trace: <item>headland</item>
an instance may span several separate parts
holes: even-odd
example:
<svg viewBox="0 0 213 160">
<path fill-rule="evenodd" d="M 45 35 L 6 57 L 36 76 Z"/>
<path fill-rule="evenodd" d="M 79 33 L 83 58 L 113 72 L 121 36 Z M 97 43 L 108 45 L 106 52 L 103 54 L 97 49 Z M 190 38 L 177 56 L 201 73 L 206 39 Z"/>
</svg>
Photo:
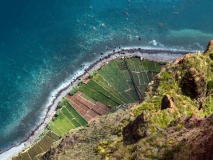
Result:
<svg viewBox="0 0 213 160">
<path fill-rule="evenodd" d="M 19 152 L 25 147 L 34 143 L 45 129 L 56 113 L 57 108 L 60 101 L 76 86 L 83 80 L 84 80 L 93 72 L 100 69 L 102 67 L 111 61 L 122 57 L 133 57 L 135 56 L 140 57 L 143 59 L 152 60 L 150 61 L 165 62 L 172 61 L 183 56 L 187 53 L 187 51 L 175 50 L 153 49 L 131 48 L 133 49 L 121 49 L 117 51 L 112 51 L 106 54 L 102 55 L 88 66 L 82 66 L 85 68 L 82 74 L 79 75 L 72 80 L 68 85 L 61 89 L 54 95 L 52 100 L 48 107 L 47 108 L 45 117 L 42 123 L 37 126 L 35 130 L 32 131 L 30 135 L 26 138 L 24 142 L 17 146 L 15 146 L 1 154 L 0 156 L 4 159 L 8 159 Z"/>
</svg>

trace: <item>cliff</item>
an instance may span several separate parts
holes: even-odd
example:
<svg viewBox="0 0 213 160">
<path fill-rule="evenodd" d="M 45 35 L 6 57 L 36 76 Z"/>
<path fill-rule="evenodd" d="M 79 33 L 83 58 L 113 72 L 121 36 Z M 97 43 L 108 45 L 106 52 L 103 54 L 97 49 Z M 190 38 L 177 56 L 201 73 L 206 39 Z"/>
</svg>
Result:
<svg viewBox="0 0 213 160">
<path fill-rule="evenodd" d="M 211 40 L 205 53 L 188 54 L 184 57 L 168 64 L 166 68 L 161 71 L 147 89 L 146 96 L 141 104 L 131 105 L 125 109 L 120 109 L 113 113 L 101 116 L 86 126 L 76 130 L 72 130 L 63 138 L 54 144 L 51 148 L 41 159 L 86 159 L 90 160 L 101 159 L 128 159 L 181 159 L 206 160 L 213 159 L 213 117 L 212 113 L 213 109 L 213 42 Z"/>
</svg>

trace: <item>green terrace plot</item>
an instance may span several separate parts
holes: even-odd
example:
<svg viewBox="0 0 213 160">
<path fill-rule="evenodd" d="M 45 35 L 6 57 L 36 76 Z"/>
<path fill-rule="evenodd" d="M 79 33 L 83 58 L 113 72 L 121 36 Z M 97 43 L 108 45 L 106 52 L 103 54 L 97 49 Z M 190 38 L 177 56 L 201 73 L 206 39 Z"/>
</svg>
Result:
<svg viewBox="0 0 213 160">
<path fill-rule="evenodd" d="M 117 81 L 117 80 L 114 79 L 109 75 L 108 74 L 104 69 L 100 69 L 98 72 L 108 84 L 114 88 L 120 95 L 122 95 L 128 103 L 130 102 L 134 102 L 134 100 L 129 96 L 131 95 L 129 95 L 124 91 L 126 90 L 122 88 Z"/>
<path fill-rule="evenodd" d="M 141 63 L 142 63 L 142 67 L 143 67 L 145 71 L 154 71 L 159 72 L 160 71 L 160 67 L 159 63 L 151 61 L 146 60 L 142 60 Z"/>
<path fill-rule="evenodd" d="M 73 107 L 68 103 L 66 103 L 66 108 L 69 112 L 69 113 L 73 115 L 75 119 L 81 126 L 85 126 L 87 123 L 87 121 L 79 115 Z"/>
<path fill-rule="evenodd" d="M 60 136 L 64 135 L 65 134 L 71 129 L 73 129 L 82 126 L 86 125 L 87 123 L 73 108 L 69 103 L 65 103 L 65 104 L 62 108 L 58 110 L 55 119 L 54 117 L 51 123 L 50 121 L 48 128 Z"/>
<path fill-rule="evenodd" d="M 47 133 L 42 136 L 39 141 L 38 141 L 34 144 L 33 145 L 33 146 L 20 154 L 16 157 L 13 158 L 13 160 L 34 160 L 34 159 L 36 160 L 38 156 L 43 154 L 44 153 L 48 150 L 49 150 L 52 144 L 60 138 L 57 135 L 51 131 L 47 131 Z"/>
<path fill-rule="evenodd" d="M 39 136 L 39 138 L 32 147 L 27 150 L 16 157 L 12 158 L 15 160 L 32 160 L 36 159 L 48 150 L 49 150 L 50 146 L 62 136 L 67 133 L 70 129 L 73 129 L 78 127 L 83 126 L 87 124 L 86 120 L 83 119 L 73 108 L 69 103 L 65 102 L 61 108 L 57 110 L 57 114 L 56 115 L 53 119 L 48 125 L 47 130 L 46 129 L 40 138 Z"/>
<path fill-rule="evenodd" d="M 114 67 L 114 64 L 113 66 L 109 64 L 113 63 L 112 62 L 108 64 L 108 65 L 101 69 L 102 70 L 112 78 L 117 84 L 118 85 L 124 90 L 128 90 L 129 89 L 125 79 L 124 78 L 122 74 L 119 69 Z"/>
<path fill-rule="evenodd" d="M 101 88 L 100 88 L 96 89 L 95 90 L 95 86 L 97 88 L 97 85 L 96 84 L 90 85 L 86 84 L 82 84 L 80 88 L 79 89 L 80 91 L 89 96 L 95 100 L 99 101 L 111 107 L 117 106 L 121 103 L 118 103 L 114 101 L 109 97 L 105 95 L 103 95 L 105 94 L 101 92 L 101 89 Z M 100 89 L 99 91 L 98 89 L 99 89 Z"/>
<path fill-rule="evenodd" d="M 28 150 L 28 152 L 31 158 L 34 157 L 35 157 L 40 154 L 44 152 L 43 150 L 37 142 L 35 145 Z"/>
<path fill-rule="evenodd" d="M 96 104 L 97 101 L 86 95 L 87 94 L 82 93 L 82 97 L 94 104 Z"/>
<path fill-rule="evenodd" d="M 140 84 L 141 85 L 147 85 L 149 83 L 149 79 L 147 73 L 148 72 L 141 72 L 140 74 L 139 72 Z"/>
<path fill-rule="evenodd" d="M 131 58 L 121 59 L 117 59 L 110 62 L 93 74 L 90 80 L 85 84 L 80 85 L 79 90 L 85 95 L 96 101 L 99 101 L 106 105 L 110 107 L 114 107 L 123 104 L 128 103 L 132 103 L 138 101 L 141 96 L 139 95 L 145 96 L 145 91 L 148 84 L 160 70 L 160 66 L 158 63 L 146 60 L 142 60 L 136 56 Z"/>
<path fill-rule="evenodd" d="M 56 125 L 55 127 L 55 125 L 52 121 L 48 124 L 48 128 L 58 135 L 59 136 L 63 136 L 64 134 L 59 128 L 58 129 Z"/>
<path fill-rule="evenodd" d="M 159 63 L 146 60 L 142 60 L 137 57 L 132 57 L 134 58 L 130 58 L 126 59 L 126 64 L 129 71 L 132 76 L 134 82 L 136 86 L 140 92 L 140 93 L 143 97 L 146 95 L 144 94 L 147 86 L 150 81 L 154 79 L 155 75 L 160 71 L 160 67 Z M 119 64 L 120 68 L 125 68 L 123 63 L 121 62 L 117 63 Z"/>
<path fill-rule="evenodd" d="M 119 94 L 119 92 L 113 88 L 113 87 L 108 84 L 109 83 L 105 81 L 100 75 L 101 74 L 95 73 L 97 74 L 93 77 L 93 81 L 94 81 L 101 86 L 110 93 L 118 99 L 123 103 L 127 103 L 127 100 L 123 97 L 121 96 L 123 95 Z"/>
<path fill-rule="evenodd" d="M 118 104 L 122 104 L 124 103 L 108 91 L 105 89 L 100 85 L 94 81 L 92 80 L 90 80 L 87 84 L 94 88 L 95 90 L 101 93 L 111 99 Z"/>
<path fill-rule="evenodd" d="M 75 128 L 74 127 L 74 126 L 69 120 L 63 113 L 61 110 L 58 112 L 58 114 L 57 118 L 53 119 L 53 122 L 56 127 L 65 134 L 66 133 L 71 129 Z"/>
<path fill-rule="evenodd" d="M 138 72 L 143 72 L 144 70 L 141 64 L 141 60 L 138 58 L 134 57 L 130 59 L 133 61 L 135 67 L 135 71 Z"/>
</svg>

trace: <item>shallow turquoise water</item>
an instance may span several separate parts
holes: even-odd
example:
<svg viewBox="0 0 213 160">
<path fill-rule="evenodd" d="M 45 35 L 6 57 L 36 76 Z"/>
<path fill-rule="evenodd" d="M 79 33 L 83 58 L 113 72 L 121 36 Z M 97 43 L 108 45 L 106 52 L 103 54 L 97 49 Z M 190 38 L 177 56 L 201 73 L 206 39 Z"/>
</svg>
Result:
<svg viewBox="0 0 213 160">
<path fill-rule="evenodd" d="M 42 113 L 53 90 L 57 88 L 67 79 L 75 75 L 77 71 L 81 70 L 81 64 L 89 62 L 100 56 L 100 53 L 118 46 L 124 47 L 135 46 L 144 46 L 196 50 L 204 50 L 208 42 L 213 36 L 212 9 L 213 1 L 208 0 L 151 0 L 121 0 L 117 1 L 111 0 L 84 0 L 80 1 L 66 0 L 62 1 L 56 0 L 24 0 L 20 1 L 10 0 L 0 0 L 0 90 L 0 124 L 1 128 L 0 133 L 0 149 L 3 149 L 19 142 L 42 120 Z"/>
</svg>

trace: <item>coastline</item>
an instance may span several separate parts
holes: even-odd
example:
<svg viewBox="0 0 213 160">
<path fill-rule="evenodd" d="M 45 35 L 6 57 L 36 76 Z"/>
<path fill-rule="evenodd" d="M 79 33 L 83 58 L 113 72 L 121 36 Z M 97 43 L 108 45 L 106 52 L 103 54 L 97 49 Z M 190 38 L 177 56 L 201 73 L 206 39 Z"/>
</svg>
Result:
<svg viewBox="0 0 213 160">
<path fill-rule="evenodd" d="M 128 48 L 110 51 L 111 52 L 104 53 L 95 60 L 88 65 L 84 65 L 83 73 L 82 73 L 74 78 L 71 79 L 67 85 L 63 86 L 62 85 L 55 90 L 53 90 L 57 92 L 54 95 L 50 96 L 51 100 L 49 102 L 51 103 L 46 105 L 47 106 L 45 110 L 44 109 L 45 115 L 43 121 L 32 131 L 31 131 L 29 136 L 19 144 L 8 149 L 4 151 L 0 154 L 0 159 L 5 160 L 12 158 L 15 155 L 21 151 L 27 146 L 33 144 L 34 142 L 43 131 L 46 127 L 47 125 L 54 115 L 57 108 L 58 104 L 65 95 L 69 93 L 70 90 L 75 86 L 82 80 L 95 70 L 97 70 L 112 60 L 118 58 L 125 56 L 138 56 L 149 60 L 156 61 L 171 61 L 175 60 L 175 59 L 183 56 L 190 51 L 178 50 L 160 49 L 146 48 L 148 49 L 136 48 L 131 47 L 133 48 Z"/>
</svg>

